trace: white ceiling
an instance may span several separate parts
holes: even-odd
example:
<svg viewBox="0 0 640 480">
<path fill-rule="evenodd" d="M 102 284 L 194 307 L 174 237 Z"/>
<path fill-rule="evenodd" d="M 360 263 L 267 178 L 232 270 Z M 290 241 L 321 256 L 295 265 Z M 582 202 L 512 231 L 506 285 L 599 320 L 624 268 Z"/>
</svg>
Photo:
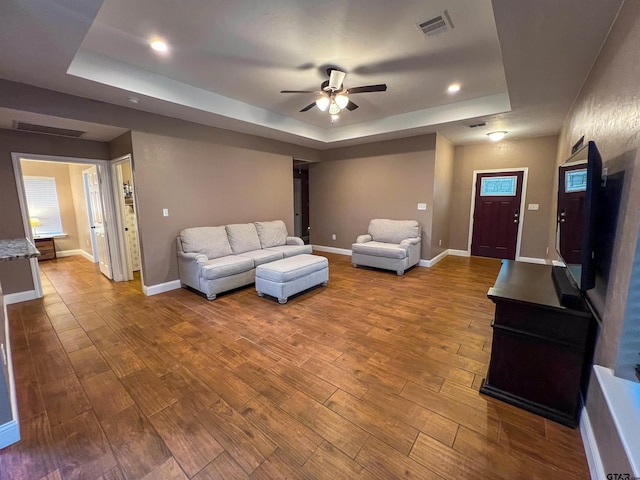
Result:
<svg viewBox="0 0 640 480">
<path fill-rule="evenodd" d="M 536 0 L 404 0 L 393 2 L 386 0 L 187 0 L 179 2 L 108 0 L 7 0 L 0 3 L 0 44 L 13 47 L 0 49 L 0 77 L 79 96 L 319 148 L 326 148 L 438 131 L 457 144 L 486 141 L 486 132 L 506 129 L 513 138 L 557 133 L 595 58 L 622 0 Z M 298 110 L 314 101 L 314 94 L 279 94 L 280 89 L 318 90 L 329 65 L 346 71 L 345 87 L 386 83 L 388 91 L 351 95 L 360 108 L 342 113 L 338 122 L 332 125 L 327 112 Z M 415 25 L 442 13 L 446 8 L 455 28 L 436 36 L 425 37 Z M 152 37 L 161 37 L 171 46 L 168 53 L 160 56 L 147 46 Z M 92 138 L 102 140 L 121 131 L 90 127 Z M 0 108 L 0 128 L 10 121 L 12 110 Z M 461 83 L 462 90 L 453 96 L 445 90 L 451 82 Z M 40 119 L 63 129 L 64 118 Z M 470 130 L 467 125 L 485 120 L 488 126 Z M 136 106 L 126 101 L 131 95 L 140 99 Z"/>
</svg>

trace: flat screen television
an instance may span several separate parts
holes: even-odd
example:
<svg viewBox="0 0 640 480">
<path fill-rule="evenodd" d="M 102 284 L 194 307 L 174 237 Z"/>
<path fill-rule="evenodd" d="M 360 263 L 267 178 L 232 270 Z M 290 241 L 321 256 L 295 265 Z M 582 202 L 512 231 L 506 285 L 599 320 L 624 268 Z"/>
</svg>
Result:
<svg viewBox="0 0 640 480">
<path fill-rule="evenodd" d="M 595 287 L 596 265 L 595 243 L 599 218 L 599 209 L 601 190 L 602 160 L 594 141 L 590 141 L 586 145 L 569 157 L 559 168 L 556 250 L 566 266 L 566 272 L 582 293 Z"/>
</svg>

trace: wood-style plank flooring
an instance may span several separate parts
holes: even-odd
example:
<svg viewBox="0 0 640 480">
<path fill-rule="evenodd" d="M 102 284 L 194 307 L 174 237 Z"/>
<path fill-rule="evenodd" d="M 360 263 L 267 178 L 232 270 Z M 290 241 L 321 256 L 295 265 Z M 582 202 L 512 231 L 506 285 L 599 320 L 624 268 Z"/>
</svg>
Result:
<svg viewBox="0 0 640 480">
<path fill-rule="evenodd" d="M 485 296 L 500 269 L 498 260 L 448 257 L 433 268 L 414 268 L 401 278 L 393 272 L 351 267 L 350 257 L 326 254 L 330 262 L 330 285 L 294 297 L 285 305 L 257 296 L 252 286 L 220 296 L 214 303 L 184 289 L 150 297 L 142 295 L 139 281 L 115 284 L 99 274 L 95 266 L 79 256 L 41 262 L 45 299 L 8 306 L 22 440 L 0 452 L 1 479 L 53 480 L 68 479 L 363 479 L 585 479 L 590 477 L 579 432 L 477 393 L 489 362 L 493 305 Z"/>
</svg>

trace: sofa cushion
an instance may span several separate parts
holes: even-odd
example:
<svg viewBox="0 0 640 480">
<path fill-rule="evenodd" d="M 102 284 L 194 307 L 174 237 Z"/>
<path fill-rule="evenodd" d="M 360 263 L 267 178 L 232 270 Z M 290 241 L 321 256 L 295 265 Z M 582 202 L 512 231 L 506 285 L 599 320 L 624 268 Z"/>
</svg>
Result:
<svg viewBox="0 0 640 480">
<path fill-rule="evenodd" d="M 244 258 L 249 258 L 253 260 L 256 267 L 262 264 L 275 261 L 284 258 L 284 256 L 282 252 L 270 250 L 262 250 L 255 250 L 243 253 L 238 255 Z"/>
<path fill-rule="evenodd" d="M 276 221 L 259 222 L 255 222 L 255 225 L 262 248 L 269 248 L 269 247 L 285 245 L 287 237 L 287 229 L 285 223 L 281 220 L 274 220 Z"/>
<path fill-rule="evenodd" d="M 383 257 L 395 259 L 403 259 L 407 257 L 407 251 L 402 247 L 397 244 L 393 244 L 384 242 L 371 241 L 366 243 L 357 243 L 352 245 L 352 252 L 362 254 L 380 257 Z"/>
<path fill-rule="evenodd" d="M 256 227 L 252 222 L 247 224 L 231 224 L 226 226 L 226 230 L 231 248 L 232 252 L 236 254 L 242 253 L 254 250 L 260 250 L 261 246 L 259 238 L 257 234 Z"/>
<path fill-rule="evenodd" d="M 420 236 L 418 221 L 412 220 L 400 220 L 374 219 L 370 223 L 368 232 L 372 237 L 374 241 L 398 244 L 405 239 Z"/>
<path fill-rule="evenodd" d="M 233 253 L 227 237 L 225 226 L 218 226 L 216 227 L 195 227 L 182 230 L 180 234 L 184 253 L 197 253 L 206 255 L 210 259 L 222 257 L 229 255 Z"/>
<path fill-rule="evenodd" d="M 201 268 L 201 276 L 205 279 L 212 280 L 229 276 L 248 271 L 254 268 L 254 263 L 252 259 L 234 255 L 223 257 L 207 261 Z"/>
<path fill-rule="evenodd" d="M 311 245 L 306 245 L 284 245 L 272 247 L 271 246 L 268 250 L 280 252 L 284 255 L 284 258 L 292 257 L 293 256 L 303 254 L 312 254 L 312 249 Z"/>
</svg>

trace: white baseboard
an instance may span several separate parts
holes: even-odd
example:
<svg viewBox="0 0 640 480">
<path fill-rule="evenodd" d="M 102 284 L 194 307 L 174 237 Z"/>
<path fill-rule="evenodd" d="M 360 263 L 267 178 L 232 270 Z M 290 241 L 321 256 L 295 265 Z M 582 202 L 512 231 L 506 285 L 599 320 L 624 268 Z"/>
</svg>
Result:
<svg viewBox="0 0 640 480">
<path fill-rule="evenodd" d="M 12 420 L 0 426 L 0 449 L 17 442 L 20 440 L 20 431 L 18 421 Z"/>
<path fill-rule="evenodd" d="M 172 290 L 181 289 L 181 284 L 180 280 L 175 280 L 173 281 L 167 282 L 150 286 L 142 285 L 142 290 L 145 295 L 150 296 L 167 292 Z"/>
<path fill-rule="evenodd" d="M 549 264 L 549 261 L 541 258 L 529 257 L 525 257 L 521 256 L 516 258 L 516 261 L 538 264 Z"/>
<path fill-rule="evenodd" d="M 81 255 L 93 263 L 99 263 L 95 261 L 95 260 L 94 256 L 83 250 L 79 250 Z"/>
<path fill-rule="evenodd" d="M 72 250 L 56 251 L 56 256 L 62 258 L 72 256 L 80 255 L 82 254 L 82 250 L 78 249 L 74 249 Z"/>
<path fill-rule="evenodd" d="M 312 249 L 318 251 L 330 253 L 340 254 L 350 256 L 352 255 L 352 251 L 349 249 L 338 248 L 326 246 L 316 245 L 312 245 Z"/>
<path fill-rule="evenodd" d="M 471 256 L 470 251 L 466 250 L 447 249 L 448 255 L 465 257 L 469 257 Z"/>
<path fill-rule="evenodd" d="M 589 417 L 587 408 L 584 408 L 582 412 L 580 423 L 580 431 L 591 478 L 593 480 L 606 480 L 606 475 L 597 445 L 595 437 Z"/>
<path fill-rule="evenodd" d="M 430 268 L 449 255 L 449 250 L 445 250 L 435 257 L 429 260 L 421 259 L 418 265 L 422 267 L 426 267 Z"/>
<path fill-rule="evenodd" d="M 33 300 L 38 298 L 36 294 L 35 290 L 31 290 L 27 291 L 19 292 L 4 295 L 4 300 L 7 305 L 12 304 Z"/>
</svg>

